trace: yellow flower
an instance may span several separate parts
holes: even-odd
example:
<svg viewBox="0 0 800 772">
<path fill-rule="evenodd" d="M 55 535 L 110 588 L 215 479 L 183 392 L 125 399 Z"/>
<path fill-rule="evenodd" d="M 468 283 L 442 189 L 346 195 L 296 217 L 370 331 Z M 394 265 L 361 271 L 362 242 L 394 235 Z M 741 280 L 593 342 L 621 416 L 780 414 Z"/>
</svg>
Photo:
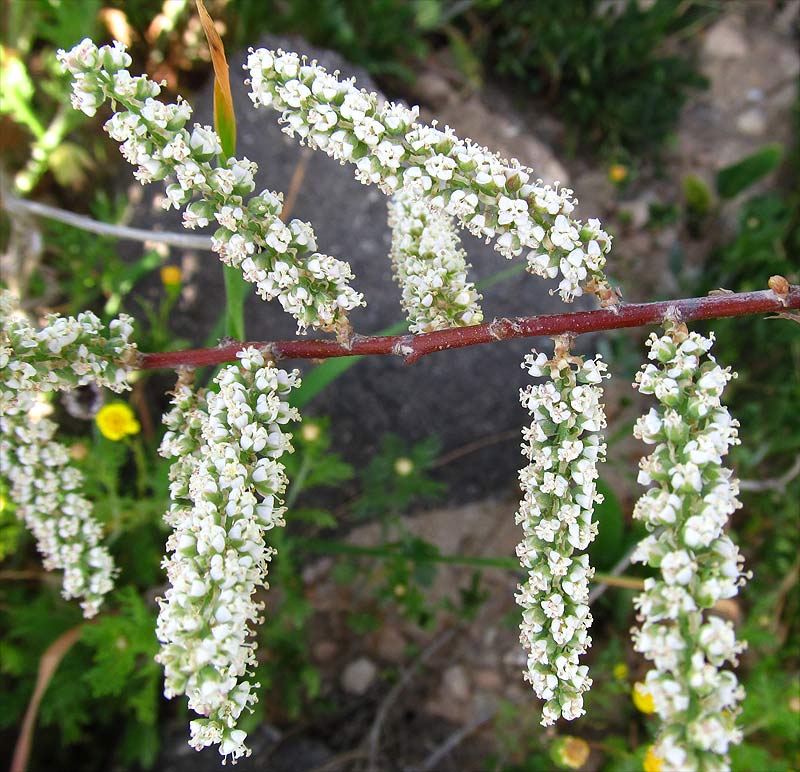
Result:
<svg viewBox="0 0 800 772">
<path fill-rule="evenodd" d="M 588 743 L 581 738 L 570 736 L 565 736 L 558 739 L 551 748 L 551 757 L 558 767 L 577 770 L 582 768 L 586 763 L 590 754 L 590 747 Z"/>
<path fill-rule="evenodd" d="M 653 696 L 646 688 L 644 684 L 637 682 L 634 686 L 632 693 L 632 699 L 637 709 L 643 713 L 650 714 L 655 712 L 655 705 Z"/>
<path fill-rule="evenodd" d="M 616 680 L 623 681 L 627 679 L 629 674 L 629 670 L 627 665 L 623 662 L 616 664 L 613 668 L 613 675 Z"/>
<path fill-rule="evenodd" d="M 165 265 L 160 270 L 160 275 L 162 283 L 167 287 L 175 287 L 180 285 L 182 280 L 182 271 L 178 266 L 170 265 Z"/>
<path fill-rule="evenodd" d="M 644 772 L 661 772 L 663 768 L 663 759 L 655 754 L 653 746 L 650 746 L 643 760 L 643 768 Z"/>
<path fill-rule="evenodd" d="M 85 443 L 77 442 L 70 447 L 69 452 L 71 458 L 76 461 L 81 461 L 87 458 L 88 453 L 88 449 Z"/>
<path fill-rule="evenodd" d="M 128 435 L 137 434 L 140 430 L 140 424 L 136 419 L 133 411 L 126 403 L 116 402 L 103 406 L 96 415 L 95 420 L 99 429 L 103 436 L 113 441 L 119 441 Z"/>
<path fill-rule="evenodd" d="M 609 178 L 613 183 L 621 183 L 628 177 L 628 168 L 622 164 L 617 163 L 611 165 L 608 172 Z"/>
<path fill-rule="evenodd" d="M 403 477 L 410 475 L 414 469 L 414 464 L 412 460 L 406 457 L 400 457 L 395 461 L 394 470 L 397 475 Z"/>
<path fill-rule="evenodd" d="M 307 422 L 303 424 L 301 431 L 301 435 L 304 440 L 310 443 L 316 442 L 321 437 L 321 429 L 318 424 L 311 422 Z"/>
</svg>

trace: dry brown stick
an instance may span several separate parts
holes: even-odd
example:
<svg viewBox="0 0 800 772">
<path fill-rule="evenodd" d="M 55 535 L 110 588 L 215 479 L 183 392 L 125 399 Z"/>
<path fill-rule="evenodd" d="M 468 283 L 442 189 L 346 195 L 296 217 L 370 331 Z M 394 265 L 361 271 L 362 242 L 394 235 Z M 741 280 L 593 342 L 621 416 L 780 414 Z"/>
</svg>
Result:
<svg viewBox="0 0 800 772">
<path fill-rule="evenodd" d="M 17 742 L 15 746 L 10 772 L 25 772 L 29 760 L 35 726 L 39 708 L 42 698 L 58 666 L 65 655 L 80 637 L 83 627 L 79 625 L 68 630 L 58 637 L 46 650 L 40 659 L 35 688 L 28 705 Z"/>
<path fill-rule="evenodd" d="M 401 693 L 411 680 L 419 668 L 423 665 L 454 636 L 458 628 L 454 627 L 447 630 L 434 639 L 403 672 L 398 680 L 386 695 L 378 710 L 367 738 L 368 758 L 368 772 L 377 772 L 377 764 L 381 731 L 387 715 Z"/>
<path fill-rule="evenodd" d="M 268 353 L 275 359 L 322 359 L 338 357 L 373 355 L 394 355 L 402 357 L 407 365 L 430 353 L 510 339 L 554 335 L 568 333 L 575 335 L 606 330 L 627 328 L 662 323 L 668 319 L 687 322 L 800 309 L 800 286 L 787 286 L 786 292 L 779 294 L 772 290 L 725 294 L 640 304 L 622 304 L 610 309 L 513 318 L 498 318 L 483 324 L 416 335 L 370 336 L 354 335 L 350 342 L 345 344 L 330 340 L 308 340 L 236 342 L 214 348 L 142 354 L 134 366 L 140 369 L 198 367 L 235 361 L 238 352 L 250 345 Z"/>
<path fill-rule="evenodd" d="M 433 462 L 430 466 L 431 470 L 444 466 L 465 456 L 494 445 L 520 437 L 520 429 L 513 429 L 485 436 L 457 448 L 442 455 Z"/>
<path fill-rule="evenodd" d="M 61 222 L 85 231 L 120 239 L 157 242 L 178 248 L 211 251 L 211 237 L 205 236 L 143 229 L 102 222 L 86 216 L 77 214 L 48 205 L 7 194 L 3 196 L 2 205 L 8 212 L 17 215 L 28 214 Z"/>
<path fill-rule="evenodd" d="M 407 772 L 431 772 L 439 768 L 439 763 L 464 741 L 468 737 L 494 718 L 497 710 L 493 708 L 483 713 L 454 732 L 429 755 L 422 764 L 407 769 Z"/>
<path fill-rule="evenodd" d="M 299 157 L 293 173 L 285 199 L 281 214 L 281 218 L 285 223 L 290 216 L 295 206 L 298 194 L 304 180 L 310 160 L 312 154 L 310 148 L 303 148 Z"/>
<path fill-rule="evenodd" d="M 781 493 L 785 493 L 787 485 L 800 475 L 800 455 L 798 455 L 790 468 L 783 474 L 778 477 L 759 481 L 757 480 L 740 480 L 739 487 L 741 491 L 758 492 L 773 490 Z"/>
</svg>

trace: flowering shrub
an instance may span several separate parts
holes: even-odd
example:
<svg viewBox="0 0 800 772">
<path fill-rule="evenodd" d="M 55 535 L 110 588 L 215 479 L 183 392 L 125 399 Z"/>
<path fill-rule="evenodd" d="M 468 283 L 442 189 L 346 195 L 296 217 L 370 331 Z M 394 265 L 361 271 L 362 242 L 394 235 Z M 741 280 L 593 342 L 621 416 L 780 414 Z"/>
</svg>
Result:
<svg viewBox="0 0 800 772">
<path fill-rule="evenodd" d="M 486 324 L 452 220 L 490 241 L 505 258 L 524 257 L 529 272 L 558 282 L 556 290 L 565 302 L 588 292 L 609 310 L 594 312 L 600 326 L 630 326 L 629 313 L 603 271 L 612 240 L 597 220 L 574 220 L 572 191 L 539 181 L 533 171 L 436 126 L 418 124 L 418 109 L 388 103 L 293 53 L 259 49 L 247 59 L 252 101 L 279 110 L 287 133 L 355 168 L 356 178 L 391 195 L 392 264 L 411 333 L 365 353 L 396 353 L 410 361 L 428 351 L 537 332 L 516 319 Z M 285 455 L 293 450 L 286 427 L 300 415 L 286 400 L 300 379 L 272 362 L 292 347 L 238 343 L 216 350 L 220 358 L 191 359 L 198 352 L 185 352 L 159 452 L 171 461 L 165 568 L 169 586 L 160 600 L 156 630 L 167 698 L 185 694 L 193 712 L 190 744 L 197 749 L 216 744 L 224 760 L 249 755 L 239 717 L 258 700 L 254 634 L 263 606 L 254 593 L 267 586 L 267 569 L 274 553 L 266 532 L 285 524 Z M 633 633 L 634 647 L 655 666 L 633 692 L 636 706 L 660 718 L 661 731 L 644 762 L 650 770 L 720 770 L 728 768 L 728 749 L 742 738 L 736 720 L 743 691 L 732 671 L 721 669 L 742 651 L 731 624 L 704 613 L 737 593 L 745 578 L 739 551 L 724 529 L 739 504 L 734 474 L 721 465 L 739 426 L 720 402 L 730 374 L 707 355 L 712 341 L 669 321 L 665 335 L 650 337 L 648 363 L 637 377 L 637 388 L 661 403 L 636 423 L 635 436 L 656 448 L 641 464 L 639 482 L 650 487 L 633 510 L 649 531 L 632 558 L 658 571 L 635 601 L 640 625 Z M 115 112 L 104 126 L 143 183 L 169 179 L 163 206 L 181 208 L 188 229 L 217 223 L 212 246 L 226 265 L 237 267 L 265 301 L 276 297 L 299 326 L 337 333 L 337 341 L 307 341 L 306 356 L 357 354 L 347 313 L 364 303 L 347 264 L 319 252 L 309 223 L 281 220 L 282 196 L 266 189 L 255 195 L 257 166 L 245 158 L 225 158 L 218 134 L 209 126 L 187 126 L 192 112 L 185 101 L 163 104 L 158 83 L 129 74 L 130 57 L 120 43 L 100 48 L 86 40 L 58 57 L 73 80 L 73 106 L 91 116 L 108 101 Z M 522 500 L 515 519 L 524 532 L 516 553 L 527 576 L 515 597 L 523 611 L 519 638 L 528 655 L 524 676 L 543 703 L 542 725 L 581 717 L 592 679 L 581 659 L 591 645 L 590 583 L 595 576 L 586 551 L 596 535 L 597 464 L 606 458 L 601 381 L 609 377 L 605 363 L 569 352 L 574 333 L 590 330 L 584 313 L 562 321 L 552 357 L 533 351 L 521 366 L 541 383 L 523 388 L 519 399 L 533 419 L 523 431 Z M 95 315 L 50 316 L 40 330 L 16 312 L 9 292 L 0 295 L 0 462 L 18 513 L 35 536 L 47 569 L 64 570 L 64 597 L 79 597 L 86 617 L 96 613 L 115 576 L 114 564 L 66 449 L 53 439 L 57 425 L 45 417 L 48 393 L 90 384 L 122 393 L 131 370 L 148 366 L 131 341 L 133 325 L 124 315 L 104 329 Z M 95 416 L 99 432 L 114 443 L 139 432 L 140 425 L 126 403 L 111 403 Z M 589 744 L 573 737 L 552 750 L 559 763 L 577 769 L 589 756 Z M 784 279 L 758 299 L 773 311 L 797 300 Z M 191 367 L 232 361 L 203 389 L 193 390 Z M 413 477 L 414 461 L 402 456 L 393 465 L 398 477 Z M 167 268 L 161 273 L 165 286 L 178 287 L 181 272 Z M 676 317 L 675 307 L 639 320 L 640 324 Z M 685 302 L 687 313 L 697 313 L 698 303 Z"/>
</svg>

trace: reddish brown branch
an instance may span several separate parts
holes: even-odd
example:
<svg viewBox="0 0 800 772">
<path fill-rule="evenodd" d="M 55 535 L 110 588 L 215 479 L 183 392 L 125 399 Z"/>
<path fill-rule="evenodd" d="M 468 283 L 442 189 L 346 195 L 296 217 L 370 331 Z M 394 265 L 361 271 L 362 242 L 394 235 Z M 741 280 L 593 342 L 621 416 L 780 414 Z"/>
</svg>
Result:
<svg viewBox="0 0 800 772">
<path fill-rule="evenodd" d="M 362 355 L 399 355 L 409 364 L 430 353 L 507 339 L 572 333 L 577 335 L 592 332 L 661 323 L 668 318 L 687 322 L 701 320 L 800 309 L 800 286 L 789 286 L 787 292 L 779 294 L 772 290 L 743 293 L 716 294 L 704 297 L 640 304 L 620 304 L 612 310 L 607 309 L 540 316 L 495 319 L 483 324 L 417 335 L 373 336 L 354 336 L 348 346 L 331 340 L 294 340 L 288 341 L 235 343 L 208 349 L 143 354 L 138 364 L 139 369 L 195 367 L 219 364 L 235 360 L 237 352 L 249 345 L 270 352 L 275 359 L 303 358 L 316 359 Z"/>
</svg>

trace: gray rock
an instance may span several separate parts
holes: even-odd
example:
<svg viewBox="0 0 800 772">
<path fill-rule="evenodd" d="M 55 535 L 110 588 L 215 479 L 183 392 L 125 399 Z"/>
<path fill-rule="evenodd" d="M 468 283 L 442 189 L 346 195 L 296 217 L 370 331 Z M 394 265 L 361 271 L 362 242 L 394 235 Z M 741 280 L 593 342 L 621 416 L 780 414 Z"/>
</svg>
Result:
<svg viewBox="0 0 800 772">
<path fill-rule="evenodd" d="M 483 668 L 474 671 L 474 679 L 476 688 L 484 692 L 501 692 L 506 683 L 501 673 L 494 669 L 488 668 Z"/>
<path fill-rule="evenodd" d="M 527 417 L 517 400 L 518 390 L 527 381 L 519 362 L 535 341 L 512 341 L 431 355 L 408 367 L 393 357 L 366 357 L 336 380 L 306 408 L 307 415 L 331 415 L 335 447 L 359 467 L 367 463 L 385 432 L 398 433 L 412 442 L 437 434 L 446 452 L 520 426 Z M 402 319 L 398 289 L 391 279 L 388 256 L 390 243 L 385 196 L 376 188 L 363 186 L 353 179 L 352 170 L 318 152 L 313 153 L 292 215 L 314 224 L 320 250 L 349 261 L 356 275 L 354 286 L 364 293 L 369 306 L 351 314 L 354 328 L 362 334 L 375 333 Z M 229 57 L 238 127 L 237 153 L 259 163 L 259 184 L 286 192 L 303 149 L 280 131 L 274 111 L 252 108 L 241 73 L 247 54 L 243 50 Z M 172 252 L 171 261 L 183 265 L 188 283 L 173 323 L 175 334 L 202 345 L 223 310 L 224 298 L 221 266 L 215 255 Z M 517 439 L 508 439 L 463 457 L 442 469 L 438 476 L 449 483 L 453 500 L 475 500 L 493 491 L 515 487 L 519 456 Z M 551 313 L 565 309 L 559 298 L 549 296 L 547 283 L 523 273 L 483 291 L 485 317 Z M 264 303 L 252 293 L 246 304 L 247 336 L 258 341 L 294 337 L 295 325 L 276 303 Z M 162 193 L 159 185 L 149 185 L 136 206 L 131 224 L 140 227 L 181 231 L 180 216 L 177 212 L 165 213 L 155 203 Z M 374 90 L 369 77 L 331 52 L 314 49 L 301 40 L 267 37 L 256 45 L 294 49 L 318 59 L 322 65 L 357 77 L 358 84 Z M 474 279 L 486 279 L 511 265 L 491 248 L 465 232 L 462 242 L 472 261 Z M 212 83 L 194 98 L 197 121 L 211 122 Z M 161 289 L 154 284 L 143 292 L 153 298 Z M 306 372 L 313 366 L 305 362 L 296 365 Z M 538 340 L 536 345 L 549 347 L 549 341 Z"/>
<path fill-rule="evenodd" d="M 375 653 L 382 659 L 391 662 L 398 662 L 405 658 L 406 650 L 406 640 L 398 629 L 392 625 L 386 624 L 376 634 L 374 643 Z"/>
<path fill-rule="evenodd" d="M 465 669 L 460 665 L 454 665 L 449 667 L 444 671 L 442 679 L 442 686 L 447 698 L 461 702 L 468 700 L 471 692 L 468 677 Z"/>
<path fill-rule="evenodd" d="M 377 666 L 371 661 L 363 656 L 347 665 L 342 673 L 340 681 L 344 691 L 350 694 L 361 696 L 365 694 L 373 683 L 377 675 Z"/>
<path fill-rule="evenodd" d="M 740 19 L 731 15 L 723 17 L 708 30 L 703 46 L 703 53 L 710 58 L 723 59 L 740 59 L 746 57 L 748 53 L 748 45 L 741 28 Z"/>
<path fill-rule="evenodd" d="M 634 199 L 620 202 L 620 209 L 626 212 L 630 218 L 630 226 L 635 230 L 640 230 L 646 226 L 650 218 L 650 207 L 657 199 L 656 194 L 652 191 L 646 191 Z"/>
<path fill-rule="evenodd" d="M 236 767 L 237 771 L 246 772 L 296 772 L 315 768 L 327 762 L 333 755 L 330 749 L 318 740 L 296 732 L 284 734 L 276 728 L 267 724 L 261 724 L 249 734 L 245 744 L 253 751 L 251 756 L 238 760 Z M 197 752 L 188 745 L 188 727 L 182 722 L 168 731 L 158 760 L 154 768 L 164 772 L 217 772 L 223 768 L 217 746 Z"/>
<path fill-rule="evenodd" d="M 766 118 L 762 110 L 754 107 L 746 111 L 739 116 L 737 120 L 737 126 L 740 132 L 749 136 L 759 136 L 763 135 L 767 127 Z"/>
</svg>

